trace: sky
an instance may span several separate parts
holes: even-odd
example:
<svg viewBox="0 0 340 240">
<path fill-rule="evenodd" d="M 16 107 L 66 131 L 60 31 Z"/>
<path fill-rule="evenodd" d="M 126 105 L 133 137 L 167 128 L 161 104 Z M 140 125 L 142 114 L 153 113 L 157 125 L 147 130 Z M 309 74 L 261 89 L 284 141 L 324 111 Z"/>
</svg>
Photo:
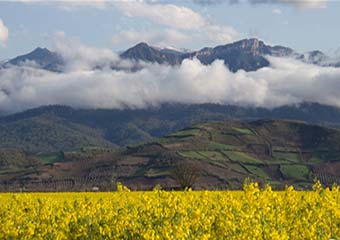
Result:
<svg viewBox="0 0 340 240">
<path fill-rule="evenodd" d="M 70 38 L 77 39 L 83 43 L 100 48 L 108 48 L 114 51 L 121 51 L 139 42 L 144 41 L 157 46 L 167 46 L 179 48 L 195 49 L 229 43 L 240 39 L 255 37 L 259 38 L 270 44 L 277 44 L 287 46 L 302 52 L 318 49 L 330 55 L 340 53 L 340 33 L 337 26 L 340 21 L 340 1 L 302 0 L 175 0 L 114 1 L 95 0 L 85 1 L 78 0 L 58 1 L 20 0 L 17 1 L 0 1 L 0 59 L 4 60 L 30 51 L 37 47 L 47 47 L 53 49 L 56 36 L 63 34 Z"/>
<path fill-rule="evenodd" d="M 53 72 L 39 68 L 36 63 L 30 61 L 17 65 L 11 65 L 0 69 L 0 113 L 13 113 L 45 105 L 61 104 L 79 108 L 145 108 L 166 103 L 182 103 L 189 104 L 212 103 L 250 107 L 264 107 L 270 109 L 286 105 L 298 105 L 305 102 L 319 103 L 340 108 L 340 68 L 325 64 L 317 65 L 294 58 L 294 55 L 286 57 L 265 56 L 270 64 L 266 67 L 250 72 L 242 70 L 231 72 L 222 60 L 217 60 L 209 65 L 205 65 L 195 58 L 187 59 L 175 66 L 121 59 L 118 52 L 142 41 L 158 46 L 194 49 L 228 43 L 245 38 L 257 37 L 269 44 L 279 44 L 291 47 L 300 52 L 318 49 L 334 56 L 323 63 L 331 61 L 340 65 L 340 33 L 337 26 L 340 21 L 340 2 L 314 0 L 209 0 L 165 1 L 155 0 L 133 1 L 106 1 L 102 0 L 90 1 L 53 1 L 22 0 L 8 2 L 0 1 L 0 59 L 4 59 L 28 52 L 39 46 L 51 48 L 63 57 L 64 63 L 62 72 Z"/>
</svg>

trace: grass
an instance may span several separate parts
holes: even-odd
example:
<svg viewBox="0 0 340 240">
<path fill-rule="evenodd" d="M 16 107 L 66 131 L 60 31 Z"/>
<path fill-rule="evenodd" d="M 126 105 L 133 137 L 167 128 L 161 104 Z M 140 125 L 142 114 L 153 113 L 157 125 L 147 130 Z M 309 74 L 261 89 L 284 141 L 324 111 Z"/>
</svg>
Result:
<svg viewBox="0 0 340 240">
<path fill-rule="evenodd" d="M 206 147 L 212 150 L 233 150 L 235 147 L 233 145 L 218 143 L 219 142 L 210 141 L 207 145 L 206 143 Z"/>
<path fill-rule="evenodd" d="M 148 170 L 147 167 L 143 166 L 140 166 L 136 171 L 133 176 L 136 177 L 144 176 L 147 170 Z"/>
<path fill-rule="evenodd" d="M 208 163 L 214 166 L 225 168 L 227 168 L 227 165 L 224 163 L 220 161 L 217 161 L 212 160 L 208 161 Z"/>
<path fill-rule="evenodd" d="M 275 153 L 275 151 L 282 152 L 298 152 L 299 150 L 300 149 L 296 147 L 284 146 L 273 146 L 272 148 Z"/>
<path fill-rule="evenodd" d="M 85 152 L 99 151 L 103 151 L 104 150 L 108 148 L 106 148 L 95 146 L 85 146 L 87 147 L 82 147 L 80 150 L 80 151 Z"/>
<path fill-rule="evenodd" d="M 194 136 L 190 135 L 176 136 L 169 135 L 171 136 L 166 136 L 155 140 L 155 142 L 162 144 L 169 144 L 176 143 L 180 143 L 192 140 Z"/>
<path fill-rule="evenodd" d="M 247 144 L 258 145 L 263 145 L 263 143 L 262 139 L 258 137 L 255 135 L 242 135 L 241 137 L 244 142 L 247 142 Z"/>
<path fill-rule="evenodd" d="M 340 160 L 340 153 L 336 152 L 318 152 L 314 154 L 313 153 L 312 159 L 311 157 L 310 161 L 315 162 L 313 161 L 318 162 Z"/>
<path fill-rule="evenodd" d="M 245 168 L 250 172 L 255 175 L 266 179 L 270 179 L 270 178 L 266 172 L 261 168 L 257 166 L 253 165 L 244 165 Z"/>
<path fill-rule="evenodd" d="M 272 180 L 268 180 L 270 179 L 266 180 L 266 184 L 268 184 L 275 189 L 278 189 L 282 188 L 282 184 L 280 181 Z"/>
<path fill-rule="evenodd" d="M 247 163 L 254 164 L 262 163 L 262 161 L 251 156 L 243 152 L 231 151 L 224 151 L 224 152 L 231 160 L 236 161 L 243 163 Z"/>
<path fill-rule="evenodd" d="M 308 177 L 309 171 L 308 167 L 304 165 L 280 165 L 280 170 L 284 177 L 288 179 L 294 179 L 299 180 L 303 179 L 304 180 Z"/>
<path fill-rule="evenodd" d="M 322 163 L 324 161 L 321 155 L 320 157 L 320 154 L 316 153 L 314 154 L 313 154 L 311 158 L 308 160 L 309 162 L 318 163 Z"/>
<path fill-rule="evenodd" d="M 51 153 L 49 154 L 42 154 L 38 156 L 39 158 L 44 163 L 52 163 L 57 162 L 62 160 L 59 153 Z"/>
<path fill-rule="evenodd" d="M 145 172 L 145 176 L 150 177 L 158 177 L 172 174 L 170 172 L 170 171 L 162 169 L 156 169 L 152 168 L 150 169 Z"/>
<path fill-rule="evenodd" d="M 178 154 L 183 157 L 187 158 L 196 159 L 204 160 L 208 159 L 204 156 L 195 151 L 179 151 Z"/>
<path fill-rule="evenodd" d="M 197 128 L 192 129 L 192 128 L 190 129 L 185 129 L 174 133 L 169 135 L 169 136 L 174 137 L 181 137 L 179 138 L 183 137 L 192 136 L 197 136 L 199 134 L 200 130 L 201 129 L 195 129 Z"/>
<path fill-rule="evenodd" d="M 220 152 L 214 151 L 199 151 L 198 153 L 201 155 L 206 157 L 207 158 L 214 160 L 226 160 L 226 157 L 221 154 Z"/>
<path fill-rule="evenodd" d="M 157 139 L 154 141 L 160 144 L 168 144 L 173 142 L 171 138 L 172 137 L 161 137 Z"/>
<path fill-rule="evenodd" d="M 10 174 L 21 173 L 27 171 L 27 169 L 2 169 L 4 170 L 0 170 L 0 174 Z"/>
<path fill-rule="evenodd" d="M 241 173 L 247 174 L 246 170 L 239 164 L 237 163 L 229 163 L 228 165 L 233 171 Z"/>
<path fill-rule="evenodd" d="M 286 160 L 288 161 L 297 163 L 301 161 L 300 154 L 296 153 L 282 152 L 274 152 L 274 158 L 276 158 L 278 160 Z"/>
<path fill-rule="evenodd" d="M 253 135 L 253 132 L 250 130 L 246 128 L 242 128 L 232 127 L 232 129 L 239 133 L 249 135 Z"/>
</svg>

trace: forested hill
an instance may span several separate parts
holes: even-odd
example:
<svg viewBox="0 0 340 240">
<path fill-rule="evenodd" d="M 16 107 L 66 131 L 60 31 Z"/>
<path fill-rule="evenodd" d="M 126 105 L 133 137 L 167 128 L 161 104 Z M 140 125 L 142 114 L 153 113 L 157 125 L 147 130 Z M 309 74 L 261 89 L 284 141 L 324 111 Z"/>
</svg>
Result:
<svg viewBox="0 0 340 240">
<path fill-rule="evenodd" d="M 0 147 L 18 148 L 32 153 L 76 150 L 82 147 L 97 146 L 95 147 L 122 146 L 149 141 L 156 137 L 160 137 L 197 123 L 202 123 L 210 121 L 233 120 L 241 120 L 248 121 L 265 118 L 270 119 L 286 119 L 301 120 L 306 122 L 328 126 L 340 126 L 340 112 L 339 108 L 310 103 L 306 103 L 298 106 L 286 106 L 270 110 L 262 108 L 229 106 L 214 104 L 188 105 L 180 104 L 165 104 L 158 107 L 153 107 L 145 109 L 127 109 L 123 110 L 111 109 L 76 109 L 64 106 L 46 106 L 7 116 L 0 118 Z"/>
</svg>

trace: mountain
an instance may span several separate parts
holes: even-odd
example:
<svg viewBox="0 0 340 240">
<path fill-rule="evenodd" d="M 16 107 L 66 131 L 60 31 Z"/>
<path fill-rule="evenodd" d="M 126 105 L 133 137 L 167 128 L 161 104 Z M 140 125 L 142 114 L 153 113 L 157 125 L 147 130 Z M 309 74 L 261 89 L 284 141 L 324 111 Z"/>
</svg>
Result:
<svg viewBox="0 0 340 240">
<path fill-rule="evenodd" d="M 183 60 L 197 58 L 204 64 L 208 65 L 217 60 L 222 60 L 231 71 L 235 72 L 241 69 L 248 71 L 255 71 L 258 69 L 269 66 L 269 62 L 265 56 L 288 57 L 292 57 L 307 63 L 323 66 L 329 66 L 340 67 L 340 60 L 332 59 L 320 51 L 313 51 L 302 54 L 297 52 L 290 48 L 282 46 L 271 46 L 258 39 L 253 38 L 251 39 L 245 39 L 229 44 L 217 46 L 212 48 L 206 47 L 196 51 L 179 50 L 172 48 L 162 48 L 151 46 L 146 43 L 142 42 L 128 49 L 119 55 L 123 59 L 129 59 L 137 62 L 139 61 L 162 64 L 175 65 L 179 65 Z M 33 66 L 47 70 L 58 72 L 62 71 L 65 63 L 61 55 L 44 48 L 36 48 L 35 50 L 25 55 L 19 56 L 4 63 L 0 63 L 0 67 L 8 67 L 12 65 L 19 66 L 24 63 Z M 116 63 L 104 63 L 104 65 L 110 65 L 111 69 L 129 71 L 137 71 L 143 67 L 138 65 L 133 66 L 129 69 Z M 97 70 L 103 68 L 102 63 L 95 67 Z"/>
<path fill-rule="evenodd" d="M 0 190 L 15 191 L 22 189 L 29 191 L 85 191 L 90 190 L 95 186 L 102 190 L 111 190 L 115 181 L 119 181 L 131 188 L 140 190 L 151 189 L 158 184 L 167 189 L 171 189 L 189 185 L 196 189 L 240 189 L 245 178 L 256 180 L 262 184 L 269 183 L 276 189 L 282 189 L 287 184 L 291 184 L 300 189 L 311 188 L 314 177 L 318 177 L 325 185 L 334 182 L 340 183 L 340 130 L 307 124 L 301 121 L 259 120 L 248 122 L 226 121 L 197 124 L 179 131 L 143 144 L 118 149 L 104 148 L 85 148 L 80 151 L 58 153 L 54 155 L 30 155 L 21 151 L 14 152 L 10 149 L 0 150 L 1 159 L 5 159 L 0 166 Z M 13 164 L 9 164 L 14 153 L 18 160 Z"/>
<path fill-rule="evenodd" d="M 2 63 L 3 67 L 8 67 L 12 65 L 16 66 L 20 66 L 24 64 L 29 64 L 38 68 L 45 69 L 45 70 L 54 71 L 58 72 L 62 70 L 64 63 L 62 56 L 55 52 L 50 51 L 46 48 L 42 48 L 38 47 L 31 52 L 27 54 L 19 56 L 9 60 L 3 64 Z"/>
<path fill-rule="evenodd" d="M 312 123 L 336 127 L 340 127 L 340 109 L 333 107 L 310 103 L 305 103 L 300 105 L 286 106 L 270 110 L 262 108 L 252 108 L 211 104 L 186 105 L 182 104 L 164 104 L 158 107 L 145 109 L 127 109 L 123 110 L 107 109 L 76 109 L 64 106 L 48 106 L 34 109 L 0 118 L 0 148 L 18 148 L 32 153 L 76 150 L 82 147 L 95 147 L 122 146 L 144 142 L 166 135 L 185 127 L 209 121 L 242 120 L 250 121 L 263 118 L 300 120 Z"/>
<path fill-rule="evenodd" d="M 210 64 L 216 60 L 222 60 L 228 66 L 231 71 L 235 72 L 241 69 L 248 71 L 255 71 L 261 68 L 269 66 L 269 62 L 266 58 L 266 56 L 282 57 L 291 57 L 306 63 L 322 66 L 340 67 L 340 61 L 337 59 L 333 59 L 322 52 L 318 50 L 303 53 L 299 53 L 288 47 L 280 46 L 281 45 L 271 46 L 266 44 L 262 41 L 253 37 L 252 39 L 245 39 L 229 44 L 217 46 L 212 48 L 208 47 L 202 48 L 201 50 L 189 52 L 187 51 L 174 51 L 170 49 L 163 49 L 151 46 L 145 43 L 140 43 L 127 50 L 120 55 L 124 59 L 132 59 L 138 61 L 142 61 L 154 63 L 174 65 L 179 64 L 185 59 L 191 59 L 196 58 L 200 60 L 200 62 L 206 65 Z"/>
<path fill-rule="evenodd" d="M 182 52 L 178 52 L 173 50 L 165 49 L 161 49 L 150 46 L 146 43 L 142 42 L 127 50 L 120 55 L 122 59 L 131 59 L 133 60 L 149 62 L 163 64 L 168 64 L 173 65 L 182 63 L 183 57 L 182 58 L 183 53 Z"/>
<path fill-rule="evenodd" d="M 127 59 L 139 60 L 149 62 L 156 62 L 162 64 L 166 63 L 171 65 L 180 64 L 185 59 L 191 59 L 195 57 L 201 61 L 202 63 L 207 65 L 216 60 L 223 60 L 230 70 L 235 72 L 238 70 L 242 69 L 246 71 L 254 71 L 263 67 L 269 66 L 269 61 L 263 56 L 267 55 L 276 56 L 291 56 L 294 52 L 292 49 L 280 46 L 276 46 L 272 47 L 257 39 L 245 39 L 231 44 L 223 45 L 212 48 L 204 48 L 198 51 L 189 53 L 187 52 L 167 51 L 166 49 L 160 49 L 150 46 L 145 43 L 140 43 L 124 52 L 121 55 L 122 58 Z"/>
<path fill-rule="evenodd" d="M 317 50 L 314 51 L 311 51 L 301 55 L 297 56 L 297 59 L 301 60 L 307 63 L 323 66 L 331 65 L 333 64 L 327 63 L 331 61 L 330 57 L 329 57 L 322 52 Z"/>
<path fill-rule="evenodd" d="M 218 46 L 214 48 L 205 48 L 197 52 L 192 53 L 187 55 L 186 57 L 191 58 L 196 57 L 204 64 L 210 64 L 216 60 L 223 60 L 226 65 L 228 66 L 231 71 L 235 72 L 241 69 L 248 71 L 255 71 L 260 68 L 269 66 L 268 60 L 264 57 L 265 55 L 278 56 L 288 56 L 294 53 L 292 49 L 280 46 L 276 46 L 272 47 L 264 44 L 264 42 L 257 39 L 246 39 L 230 44 Z"/>
</svg>

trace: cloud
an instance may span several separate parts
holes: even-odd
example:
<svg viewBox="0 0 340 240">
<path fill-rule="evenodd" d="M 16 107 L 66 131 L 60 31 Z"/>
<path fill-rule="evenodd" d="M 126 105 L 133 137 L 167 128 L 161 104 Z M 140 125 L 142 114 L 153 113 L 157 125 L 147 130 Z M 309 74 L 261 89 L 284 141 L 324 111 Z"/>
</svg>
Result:
<svg viewBox="0 0 340 240">
<path fill-rule="evenodd" d="M 9 31 L 5 24 L 4 23 L 0 17 L 0 45 L 4 45 L 8 39 L 9 35 Z"/>
<path fill-rule="evenodd" d="M 299 9 L 310 9 L 321 8 L 325 8 L 327 4 L 327 0 L 248 0 L 249 2 L 257 4 L 258 3 L 264 3 L 271 4 L 269 3 L 278 4 L 286 4 L 291 5 Z"/>
<path fill-rule="evenodd" d="M 290 104 L 297 104 L 303 102 L 316 102 L 340 107 L 339 89 L 340 68 L 322 67 L 287 58 L 267 57 L 272 66 L 252 72 L 239 71 L 235 73 L 229 71 L 222 61 L 216 61 L 209 65 L 202 65 L 197 59 L 185 60 L 180 66 L 170 66 L 144 63 L 142 70 L 133 72 L 129 71 L 113 70 L 109 67 L 99 68 L 91 68 L 94 66 L 109 62 L 122 64 L 121 60 L 107 49 L 97 49 L 88 47 L 72 41 L 63 41 L 58 48 L 67 59 L 67 72 L 57 73 L 37 69 L 29 66 L 13 67 L 0 70 L 0 111 L 14 112 L 49 104 L 60 104 L 86 108 L 142 108 L 167 102 L 188 103 L 212 103 L 229 104 L 243 106 L 259 106 L 269 108 Z"/>
<path fill-rule="evenodd" d="M 227 1 L 225 0 L 193 0 L 194 3 L 202 5 L 212 5 L 219 4 Z M 228 1 L 232 3 L 234 1 L 236 0 L 234 0 L 230 0 Z M 238 0 L 235 1 L 237 2 Z"/>
<path fill-rule="evenodd" d="M 65 71 L 80 71 L 89 70 L 94 68 L 99 65 L 102 66 L 106 64 L 115 63 L 119 62 L 119 56 L 113 52 L 109 49 L 105 49 L 95 48 L 83 45 L 79 40 L 73 39 L 66 36 L 64 32 L 58 32 L 54 34 L 53 40 L 54 50 L 60 54 L 66 62 L 66 66 Z"/>
<path fill-rule="evenodd" d="M 165 3 L 167 4 L 162 3 L 162 0 L 138 0 L 140 1 L 132 0 L 125 1 L 95 0 L 63 0 L 55 1 L 33 0 L 15 0 L 15 2 L 19 2 L 27 4 L 40 4 L 56 6 L 66 10 L 72 10 L 76 9 L 80 7 L 91 7 L 99 9 L 103 9 L 114 4 L 120 4 L 125 3 L 127 7 L 127 5 L 143 4 L 150 3 L 155 3 L 159 5 L 164 5 L 177 6 L 171 4 Z M 194 3 L 205 6 L 208 5 L 212 5 L 224 3 L 236 4 L 240 3 L 261 4 L 285 4 L 290 5 L 299 9 L 305 9 L 326 8 L 328 0 L 192 0 Z M 168 13 L 166 10 L 162 9 L 162 13 Z M 156 17 L 157 12 L 152 14 Z M 165 15 L 163 18 L 168 22 Z M 151 13 L 147 15 L 151 18 Z M 138 13 L 142 14 L 141 12 Z"/>
<path fill-rule="evenodd" d="M 258 4 L 285 4 L 290 5 L 299 9 L 306 9 L 325 8 L 327 5 L 327 0 L 193 0 L 193 2 L 203 5 L 211 5 L 223 3 L 227 2 L 231 4 L 243 3 Z"/>
<path fill-rule="evenodd" d="M 281 10 L 276 8 L 277 9 L 273 9 L 272 12 L 274 14 L 281 15 L 282 13 L 282 11 Z"/>
<path fill-rule="evenodd" d="M 139 42 L 146 42 L 155 45 L 164 47 L 169 46 L 176 46 L 193 41 L 191 36 L 180 31 L 173 29 L 167 28 L 162 30 L 136 31 L 124 31 L 120 32 L 112 37 L 112 44 L 119 44 L 124 43 L 129 46 L 130 46 Z"/>
<path fill-rule="evenodd" d="M 109 5 L 110 5 L 110 1 L 106 0 L 62 0 L 54 1 L 34 0 L 14 0 L 17 2 L 27 4 L 35 4 L 48 5 L 55 6 L 62 9 L 67 10 L 74 10 L 80 7 L 90 7 L 99 9 L 103 9 Z"/>
<path fill-rule="evenodd" d="M 152 21 L 166 26 L 171 27 L 178 29 L 196 29 L 205 26 L 206 22 L 204 18 L 199 14 L 195 12 L 189 8 L 172 4 L 150 4 L 143 2 L 128 1 L 126 2 L 118 2 L 115 4 L 117 8 L 121 10 L 126 16 L 133 17 L 141 17 L 146 18 Z"/>
<path fill-rule="evenodd" d="M 209 25 L 205 27 L 207 28 L 201 30 L 201 36 L 208 39 L 210 43 L 219 44 L 224 44 L 229 43 L 233 41 L 240 35 L 234 28 L 229 26 L 215 25 Z"/>
<path fill-rule="evenodd" d="M 189 43 L 195 40 L 195 42 L 208 42 L 211 44 L 223 44 L 231 42 L 237 38 L 240 35 L 233 27 L 229 26 L 216 24 L 207 18 L 189 8 L 170 4 L 166 4 L 142 2 L 119 2 L 114 5 L 127 16 L 130 17 L 139 17 L 147 19 L 161 26 L 166 29 L 147 31 L 142 33 L 135 31 L 124 31 L 114 36 L 113 43 L 124 42 L 124 36 L 127 41 L 131 41 L 140 38 L 139 42 L 143 40 L 160 45 L 168 44 L 173 45 L 179 45 L 183 43 Z"/>
<path fill-rule="evenodd" d="M 200 29 L 188 32 L 179 31 L 174 29 L 168 28 L 158 30 L 140 31 L 124 31 L 120 32 L 112 37 L 112 44 L 120 44 L 124 43 L 127 47 L 140 42 L 146 42 L 152 45 L 163 47 L 180 46 L 184 46 L 193 42 L 199 43 L 222 44 L 228 43 L 233 41 L 238 34 L 233 28 L 226 26 L 211 25 L 203 29 Z"/>
<path fill-rule="evenodd" d="M 82 7 L 93 7 L 99 9 L 103 9 L 109 6 L 113 6 L 123 13 L 125 16 L 133 18 L 142 18 L 151 21 L 154 25 L 153 30 L 143 31 L 143 36 L 140 35 L 140 31 L 126 30 L 114 35 L 112 41 L 114 44 L 122 42 L 136 42 L 137 37 L 142 38 L 137 42 L 144 41 L 151 42 L 152 44 L 163 45 L 177 45 L 185 43 L 190 43 L 194 39 L 199 42 L 208 42 L 211 44 L 222 44 L 228 43 L 236 39 L 240 35 L 232 26 L 220 25 L 213 22 L 199 13 L 187 7 L 163 2 L 158 0 L 122 1 L 94 0 L 89 1 L 75 0 L 48 1 L 36 0 L 18 0 L 19 2 L 27 4 L 40 4 L 58 7 L 67 10 L 73 10 Z"/>
</svg>

